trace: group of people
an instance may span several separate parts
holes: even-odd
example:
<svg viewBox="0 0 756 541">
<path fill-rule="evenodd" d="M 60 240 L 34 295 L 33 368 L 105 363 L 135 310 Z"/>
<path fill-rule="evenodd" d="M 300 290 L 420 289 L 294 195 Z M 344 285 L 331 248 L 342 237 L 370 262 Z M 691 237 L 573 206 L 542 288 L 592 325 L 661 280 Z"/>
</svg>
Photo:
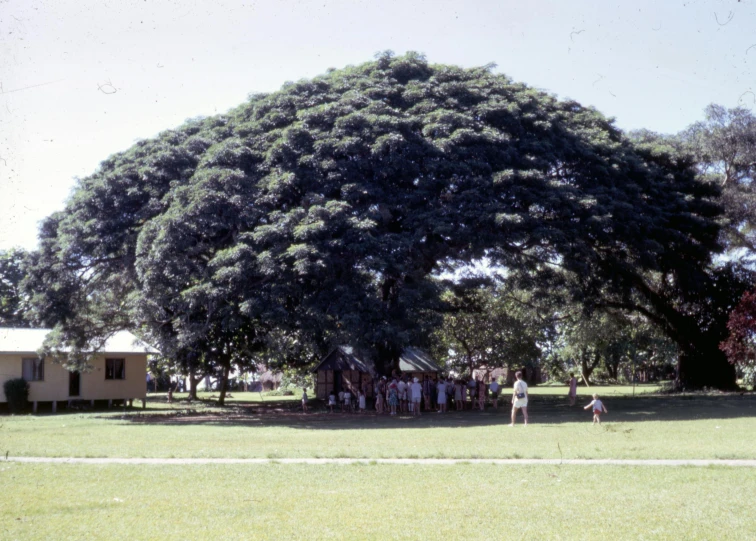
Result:
<svg viewBox="0 0 756 541">
<path fill-rule="evenodd" d="M 423 411 L 443 413 L 448 411 L 450 406 L 459 411 L 468 409 L 484 411 L 489 397 L 494 408 L 498 409 L 498 401 L 502 388 L 497 379 L 493 379 L 489 385 L 481 378 L 459 379 L 455 380 L 450 377 L 433 380 L 428 374 L 421 380 L 415 377 L 393 375 L 390 379 L 384 376 L 372 382 L 375 411 L 380 414 L 396 415 L 400 413 L 407 413 L 417 416 Z M 349 388 L 338 391 L 332 390 L 327 398 L 327 406 L 330 412 L 338 410 L 342 412 L 366 412 L 368 387 L 364 385 L 355 392 Z M 513 409 L 512 422 L 514 423 L 516 410 L 522 410 L 527 425 L 527 385 L 522 379 L 522 372 L 517 372 L 512 399 Z M 303 396 L 303 410 L 307 408 L 306 392 Z"/>
<path fill-rule="evenodd" d="M 442 413 L 446 412 L 449 403 L 453 403 L 456 410 L 460 411 L 465 409 L 469 397 L 470 409 L 478 409 L 484 411 L 489 393 L 494 408 L 498 408 L 498 402 L 501 386 L 495 378 L 489 385 L 485 383 L 482 378 L 465 380 L 448 378 L 441 378 L 434 382 L 427 374 L 421 383 L 417 376 L 410 381 L 410 377 L 394 375 L 390 380 L 384 376 L 374 382 L 375 408 L 377 413 L 395 415 L 399 413 L 409 413 L 416 416 L 421 414 L 421 409 Z M 327 404 L 329 411 L 333 412 L 338 408 L 343 412 L 354 412 L 365 413 L 367 406 L 367 390 L 363 385 L 354 397 L 351 390 L 345 389 L 336 393 L 333 389 L 329 394 Z M 528 425 L 528 385 L 522 378 L 522 372 L 516 371 L 511 402 L 512 406 L 510 427 L 515 425 L 518 411 L 522 412 L 524 424 Z M 601 413 L 609 413 L 597 394 L 593 394 L 593 399 L 584 409 L 593 409 L 593 423 L 600 423 Z M 570 373 L 568 398 L 571 405 L 575 405 L 577 394 L 577 379 Z M 303 389 L 302 401 L 303 411 L 307 412 L 307 389 Z"/>
</svg>

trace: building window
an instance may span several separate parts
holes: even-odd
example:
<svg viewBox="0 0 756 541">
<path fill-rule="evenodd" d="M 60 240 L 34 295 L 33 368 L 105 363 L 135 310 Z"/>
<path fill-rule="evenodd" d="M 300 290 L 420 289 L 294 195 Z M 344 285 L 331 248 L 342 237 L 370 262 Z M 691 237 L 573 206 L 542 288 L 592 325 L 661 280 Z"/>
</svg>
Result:
<svg viewBox="0 0 756 541">
<path fill-rule="evenodd" d="M 108 380 L 121 380 L 125 379 L 125 359 L 112 359 L 110 358 L 105 360 L 106 364 L 105 379 Z"/>
<path fill-rule="evenodd" d="M 44 360 L 37 358 L 27 358 L 22 360 L 22 378 L 28 382 L 37 381 L 44 381 Z"/>
</svg>

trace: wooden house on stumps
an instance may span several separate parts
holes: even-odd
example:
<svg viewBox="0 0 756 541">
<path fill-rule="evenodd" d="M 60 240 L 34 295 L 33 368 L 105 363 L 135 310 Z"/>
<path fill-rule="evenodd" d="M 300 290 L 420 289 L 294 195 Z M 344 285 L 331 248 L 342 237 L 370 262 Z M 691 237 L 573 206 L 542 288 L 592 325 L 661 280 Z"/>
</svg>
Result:
<svg viewBox="0 0 756 541">
<path fill-rule="evenodd" d="M 337 394 L 343 390 L 349 390 L 354 397 L 360 388 L 364 389 L 368 397 L 372 397 L 373 393 L 374 366 L 360 358 L 351 346 L 339 346 L 326 355 L 312 371 L 316 376 L 315 383 L 316 397 L 320 399 L 326 399 L 332 390 Z"/>
</svg>

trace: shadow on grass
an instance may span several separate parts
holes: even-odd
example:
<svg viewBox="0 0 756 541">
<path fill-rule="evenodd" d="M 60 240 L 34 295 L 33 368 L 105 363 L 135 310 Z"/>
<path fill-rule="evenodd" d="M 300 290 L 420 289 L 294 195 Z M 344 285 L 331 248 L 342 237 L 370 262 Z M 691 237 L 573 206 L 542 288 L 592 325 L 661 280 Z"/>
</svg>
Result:
<svg viewBox="0 0 756 541">
<path fill-rule="evenodd" d="M 425 412 L 417 418 L 408 414 L 396 416 L 379 415 L 374 412 L 358 413 L 327 412 L 323 401 L 310 401 L 310 413 L 303 414 L 298 401 L 267 399 L 263 402 L 231 404 L 223 408 L 201 401 L 173 403 L 170 413 L 150 405 L 146 412 L 134 409 L 124 418 L 135 424 L 178 425 L 205 425 L 239 427 L 282 426 L 296 429 L 315 430 L 458 427 L 505 425 L 509 423 L 510 406 L 500 404 L 496 411 L 489 406 L 484 412 L 466 410 L 443 413 Z M 610 412 L 603 417 L 606 423 L 618 422 L 627 423 L 646 421 L 684 421 L 704 419 L 724 419 L 756 417 L 756 393 L 740 394 L 643 395 L 635 397 L 624 396 L 606 398 L 605 403 Z M 590 400 L 581 398 L 576 406 L 570 407 L 563 396 L 542 395 L 531 397 L 528 409 L 531 423 L 545 425 L 590 421 L 591 413 L 581 408 Z M 518 414 L 518 423 L 523 419 Z"/>
</svg>

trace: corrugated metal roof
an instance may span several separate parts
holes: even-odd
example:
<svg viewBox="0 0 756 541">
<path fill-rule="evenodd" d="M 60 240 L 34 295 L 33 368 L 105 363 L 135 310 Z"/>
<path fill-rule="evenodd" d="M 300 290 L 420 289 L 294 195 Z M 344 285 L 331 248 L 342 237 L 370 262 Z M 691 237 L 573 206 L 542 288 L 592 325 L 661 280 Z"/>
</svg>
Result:
<svg viewBox="0 0 756 541">
<path fill-rule="evenodd" d="M 372 367 L 357 357 L 352 347 L 348 346 L 339 346 L 332 351 L 322 359 L 320 363 L 311 372 L 316 372 L 319 370 L 357 370 L 366 373 L 373 373 Z"/>
<path fill-rule="evenodd" d="M 44 340 L 50 329 L 1 328 L 0 329 L 0 353 L 34 353 L 42 347 Z M 119 331 L 107 340 L 106 344 L 100 351 L 104 353 L 121 353 L 125 354 L 136 353 L 157 353 L 154 349 L 142 343 L 131 333 L 127 331 Z"/>
<path fill-rule="evenodd" d="M 414 347 L 408 347 L 403 350 L 400 356 L 399 365 L 400 372 L 440 372 L 441 369 L 426 352 Z"/>
<path fill-rule="evenodd" d="M 352 348 L 348 346 L 339 346 L 323 358 L 319 364 L 311 372 L 316 372 L 319 370 L 357 370 L 368 373 L 374 373 L 372 365 L 359 359 Z M 408 347 L 403 350 L 400 356 L 399 363 L 399 368 L 401 372 L 440 372 L 441 369 L 425 351 L 412 347 Z"/>
</svg>

